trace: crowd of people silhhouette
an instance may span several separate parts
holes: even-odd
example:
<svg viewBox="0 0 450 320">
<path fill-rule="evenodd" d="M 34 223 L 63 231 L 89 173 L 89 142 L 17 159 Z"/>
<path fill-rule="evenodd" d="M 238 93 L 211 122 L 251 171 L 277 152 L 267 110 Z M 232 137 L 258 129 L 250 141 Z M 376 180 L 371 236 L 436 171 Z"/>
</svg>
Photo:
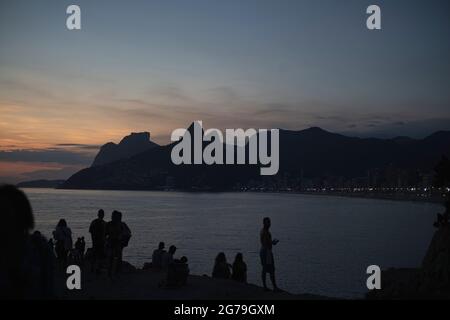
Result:
<svg viewBox="0 0 450 320">
<path fill-rule="evenodd" d="M 131 236 L 131 232 L 127 225 L 122 221 L 122 213 L 118 211 L 113 211 L 109 222 L 104 221 L 104 210 L 99 210 L 97 219 L 92 222 L 89 231 L 92 237 L 92 247 L 86 251 L 86 243 L 84 237 L 78 237 L 74 245 L 72 232 L 65 219 L 60 219 L 52 233 L 53 238 L 47 240 L 38 230 L 30 234 L 34 227 L 34 218 L 31 206 L 25 194 L 14 186 L 5 185 L 0 187 L 0 210 L 4 224 L 4 232 L 0 232 L 0 240 L 1 250 L 3 254 L 0 265 L 0 298 L 45 299 L 56 298 L 55 289 L 55 276 L 58 271 L 65 270 L 67 266 L 74 264 L 84 266 L 86 260 L 91 261 L 91 271 L 100 273 L 101 268 L 106 266 L 108 274 L 111 278 L 120 272 L 122 264 L 122 251 L 127 246 Z"/>
<path fill-rule="evenodd" d="M 103 220 L 104 216 L 104 212 L 101 208 L 98 213 L 98 218 L 91 222 L 89 229 L 92 240 L 92 247 L 86 251 L 86 245 L 84 237 L 78 237 L 76 242 L 73 244 L 71 228 L 70 230 L 65 219 L 60 219 L 53 232 L 53 238 L 48 242 L 51 248 L 54 248 L 57 264 L 61 269 L 65 269 L 69 265 L 74 264 L 84 266 L 85 260 L 89 260 L 91 265 L 91 272 L 100 273 L 101 267 L 107 264 L 108 274 L 111 278 L 115 274 L 119 273 L 122 263 L 122 252 L 124 248 L 128 246 L 128 243 L 131 237 L 131 231 L 127 225 L 122 220 L 122 213 L 118 211 L 113 211 L 111 215 L 111 222 L 106 222 Z"/>
<path fill-rule="evenodd" d="M 176 246 L 172 245 L 169 248 L 167 252 L 165 249 L 165 242 L 160 242 L 157 249 L 154 250 L 152 256 L 152 262 L 144 264 L 144 269 L 151 269 L 157 272 L 162 271 L 166 273 L 166 278 L 162 280 L 159 284 L 159 286 L 174 287 L 178 287 L 186 285 L 189 273 L 188 260 L 186 256 L 182 256 L 181 258 L 175 258 L 175 254 L 177 250 Z"/>
<path fill-rule="evenodd" d="M 3 255 L 0 265 L 0 298 L 49 299 L 56 298 L 55 283 L 55 275 L 59 272 L 64 272 L 69 265 L 76 264 L 83 268 L 89 266 L 92 274 L 99 275 L 106 269 L 109 277 L 113 279 L 121 273 L 123 249 L 127 247 L 132 235 L 130 228 L 122 220 L 122 213 L 115 210 L 111 213 L 111 221 L 105 222 L 105 213 L 103 209 L 98 210 L 97 218 L 92 221 L 89 227 L 91 238 L 92 247 L 86 250 L 85 238 L 81 235 L 74 243 L 72 230 L 65 219 L 60 219 L 56 225 L 51 237 L 48 241 L 38 230 L 31 233 L 34 228 L 34 218 L 31 206 L 25 194 L 14 186 L 6 185 L 0 187 L 0 207 L 5 228 L 0 234 L 1 251 Z M 186 285 L 189 273 L 188 259 L 185 255 L 177 259 L 175 255 L 177 248 L 172 244 L 166 252 L 164 242 L 160 242 L 157 249 L 152 253 L 152 262 L 144 264 L 144 269 L 150 269 L 164 274 L 160 287 L 178 287 Z M 220 252 L 216 257 L 212 274 L 212 278 L 223 279 L 231 279 L 238 282 L 247 283 L 247 267 L 242 253 L 236 254 L 233 264 L 229 264 L 224 253 Z M 266 274 L 269 273 L 274 289 L 278 290 L 275 280 L 275 266 L 272 250 L 272 246 L 277 244 L 278 240 L 273 240 L 269 231 L 271 223 L 269 218 L 264 218 L 263 225 L 260 236 L 261 246 L 260 256 L 262 265 L 262 279 L 264 287 L 268 291 L 266 284 Z"/>
</svg>

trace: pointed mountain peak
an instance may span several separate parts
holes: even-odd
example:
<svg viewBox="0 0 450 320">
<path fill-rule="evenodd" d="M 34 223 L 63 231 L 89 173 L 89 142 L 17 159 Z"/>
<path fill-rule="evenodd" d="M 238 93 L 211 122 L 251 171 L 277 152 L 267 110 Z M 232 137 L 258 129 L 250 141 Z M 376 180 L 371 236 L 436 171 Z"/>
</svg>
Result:
<svg viewBox="0 0 450 320">
<path fill-rule="evenodd" d="M 331 134 L 331 132 L 325 130 L 319 127 L 311 127 L 309 128 L 308 128 L 302 131 L 305 131 L 303 132 L 319 133 L 324 133 Z"/>
<path fill-rule="evenodd" d="M 121 145 L 129 143 L 148 143 L 148 142 L 150 139 L 150 133 L 148 132 L 132 132 L 131 134 L 126 136 L 120 141 L 119 145 Z"/>
<path fill-rule="evenodd" d="M 119 144 L 117 144 L 110 142 L 106 144 L 101 147 L 99 152 L 96 156 L 92 165 L 93 166 L 97 166 L 106 164 L 131 157 L 137 154 L 158 146 L 158 145 L 150 140 L 150 132 L 139 132 L 137 133 L 133 132 L 122 139 Z"/>
</svg>

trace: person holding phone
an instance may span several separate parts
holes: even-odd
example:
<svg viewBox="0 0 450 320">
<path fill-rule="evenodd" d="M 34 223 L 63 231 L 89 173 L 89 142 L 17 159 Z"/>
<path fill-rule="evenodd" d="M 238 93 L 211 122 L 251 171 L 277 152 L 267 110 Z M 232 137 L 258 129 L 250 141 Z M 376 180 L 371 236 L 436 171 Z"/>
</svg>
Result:
<svg viewBox="0 0 450 320">
<path fill-rule="evenodd" d="M 266 274 L 269 273 L 271 281 L 273 286 L 273 290 L 276 292 L 280 291 L 276 284 L 275 275 L 275 269 L 274 258 L 272 248 L 275 245 L 279 242 L 276 238 L 272 240 L 272 236 L 269 230 L 271 226 L 271 221 L 269 217 L 265 217 L 263 220 L 263 227 L 260 233 L 260 239 L 261 245 L 260 256 L 262 267 L 262 280 L 264 289 L 267 291 L 269 290 L 266 283 Z"/>
</svg>

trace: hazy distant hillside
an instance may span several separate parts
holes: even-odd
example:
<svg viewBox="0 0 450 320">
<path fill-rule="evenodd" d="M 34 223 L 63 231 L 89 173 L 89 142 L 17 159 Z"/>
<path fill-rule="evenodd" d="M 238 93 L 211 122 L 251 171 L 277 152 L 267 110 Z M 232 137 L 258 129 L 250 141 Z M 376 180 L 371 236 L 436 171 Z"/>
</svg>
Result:
<svg viewBox="0 0 450 320">
<path fill-rule="evenodd" d="M 30 181 L 27 181 L 21 182 L 17 184 L 17 187 L 22 188 L 56 188 L 62 185 L 65 181 L 63 180 L 34 180 Z"/>
</svg>

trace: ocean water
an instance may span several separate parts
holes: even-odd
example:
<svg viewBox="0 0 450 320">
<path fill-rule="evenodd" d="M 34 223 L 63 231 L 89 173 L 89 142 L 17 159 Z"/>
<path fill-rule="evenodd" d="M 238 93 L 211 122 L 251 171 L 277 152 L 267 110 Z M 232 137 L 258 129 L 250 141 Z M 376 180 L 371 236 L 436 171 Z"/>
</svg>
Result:
<svg viewBox="0 0 450 320">
<path fill-rule="evenodd" d="M 66 219 L 75 237 L 84 236 L 90 247 L 89 224 L 95 218 L 99 207 L 105 210 L 107 221 L 113 209 L 123 212 L 123 220 L 131 228 L 133 235 L 129 245 L 124 252 L 124 259 L 139 267 L 150 260 L 153 249 L 163 240 L 167 246 L 174 244 L 178 249 L 176 256 L 187 256 L 192 274 L 211 274 L 215 256 L 222 250 L 231 264 L 236 253 L 242 252 L 248 267 L 248 281 L 260 285 L 259 236 L 263 217 L 268 216 L 272 219 L 272 235 L 281 241 L 274 248 L 277 278 L 280 287 L 293 293 L 308 293 L 347 298 L 361 298 L 366 291 L 366 267 L 375 263 L 382 268 L 419 266 L 433 234 L 432 224 L 436 213 L 443 209 L 437 204 L 292 194 L 248 193 L 197 193 L 126 191 L 92 191 L 37 189 L 24 189 L 30 200 L 35 214 L 36 228 L 49 238 L 60 217 Z"/>
</svg>

